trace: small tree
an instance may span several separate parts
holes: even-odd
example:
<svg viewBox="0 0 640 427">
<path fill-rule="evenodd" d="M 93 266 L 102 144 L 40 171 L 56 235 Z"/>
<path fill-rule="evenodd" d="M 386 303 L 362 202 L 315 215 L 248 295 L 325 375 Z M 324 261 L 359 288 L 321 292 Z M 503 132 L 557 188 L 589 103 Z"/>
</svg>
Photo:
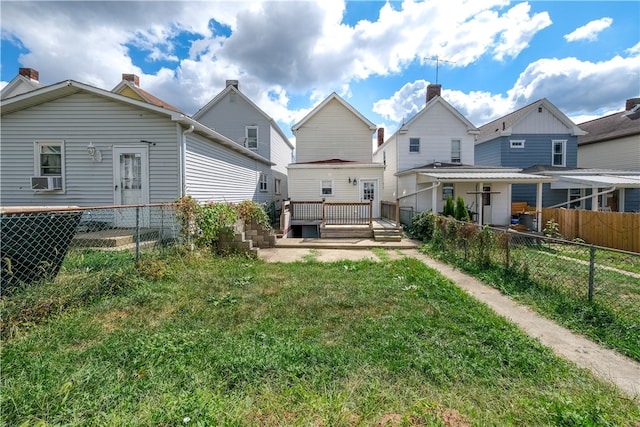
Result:
<svg viewBox="0 0 640 427">
<path fill-rule="evenodd" d="M 448 196 L 446 199 L 443 211 L 443 216 L 454 216 L 455 214 L 455 209 L 453 200 L 451 196 Z"/>
<path fill-rule="evenodd" d="M 468 211 L 461 196 L 458 196 L 456 200 L 455 210 L 454 217 L 458 220 L 463 221 L 470 222 L 470 216 Z"/>
</svg>

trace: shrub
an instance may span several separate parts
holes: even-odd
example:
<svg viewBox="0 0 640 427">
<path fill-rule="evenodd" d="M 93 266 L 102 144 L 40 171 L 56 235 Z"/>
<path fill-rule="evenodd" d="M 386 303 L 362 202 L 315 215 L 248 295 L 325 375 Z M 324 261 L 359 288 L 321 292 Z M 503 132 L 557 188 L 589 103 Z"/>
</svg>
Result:
<svg viewBox="0 0 640 427">
<path fill-rule="evenodd" d="M 245 223 L 253 220 L 257 223 L 267 228 L 271 228 L 270 221 L 269 217 L 265 209 L 264 205 L 259 204 L 250 200 L 247 200 L 235 205 L 238 212 L 239 216 Z"/>
<path fill-rule="evenodd" d="M 433 236 L 437 215 L 431 211 L 422 211 L 413 215 L 412 220 L 412 224 L 407 229 L 407 233 L 413 238 L 425 241 L 430 240 Z"/>
<path fill-rule="evenodd" d="M 453 199 L 449 196 L 448 196 L 445 202 L 444 208 L 443 211 L 443 216 L 454 216 L 455 214 L 455 209 Z"/>
<path fill-rule="evenodd" d="M 458 196 L 456 200 L 454 216 L 457 220 L 463 221 L 470 222 L 470 216 L 468 211 L 461 196 Z"/>
</svg>

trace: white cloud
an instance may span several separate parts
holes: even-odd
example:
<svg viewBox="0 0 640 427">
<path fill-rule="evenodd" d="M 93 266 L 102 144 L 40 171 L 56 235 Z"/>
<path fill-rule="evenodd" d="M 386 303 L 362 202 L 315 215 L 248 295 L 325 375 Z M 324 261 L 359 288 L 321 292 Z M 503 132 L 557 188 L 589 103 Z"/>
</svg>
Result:
<svg viewBox="0 0 640 427">
<path fill-rule="evenodd" d="M 614 20 L 608 17 L 605 17 L 600 19 L 592 21 L 568 34 L 564 35 L 564 37 L 568 42 L 581 41 L 579 40 L 593 41 L 597 40 L 599 33 L 606 29 L 610 27 Z"/>
</svg>

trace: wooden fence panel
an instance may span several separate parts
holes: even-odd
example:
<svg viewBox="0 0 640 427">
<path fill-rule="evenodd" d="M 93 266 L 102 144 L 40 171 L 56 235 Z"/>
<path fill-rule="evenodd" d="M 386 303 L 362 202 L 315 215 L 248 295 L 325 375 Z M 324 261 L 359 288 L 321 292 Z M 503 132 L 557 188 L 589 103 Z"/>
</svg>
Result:
<svg viewBox="0 0 640 427">
<path fill-rule="evenodd" d="M 640 213 L 603 212 L 586 210 L 561 209 L 542 209 L 542 215 L 543 229 L 549 220 L 553 220 L 558 224 L 559 232 L 568 239 L 580 238 L 589 244 L 640 253 Z"/>
</svg>

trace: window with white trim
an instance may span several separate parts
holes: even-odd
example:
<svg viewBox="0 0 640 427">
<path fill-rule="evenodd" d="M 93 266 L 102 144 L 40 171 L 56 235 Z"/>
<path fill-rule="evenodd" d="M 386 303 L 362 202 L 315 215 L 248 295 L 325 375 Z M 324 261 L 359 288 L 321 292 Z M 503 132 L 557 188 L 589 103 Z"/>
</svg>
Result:
<svg viewBox="0 0 640 427">
<path fill-rule="evenodd" d="M 412 153 L 419 153 L 420 149 L 420 138 L 410 138 L 409 143 L 409 152 Z"/>
<path fill-rule="evenodd" d="M 258 127 L 256 126 L 246 126 L 245 131 L 245 147 L 251 149 L 257 149 L 258 145 Z"/>
<path fill-rule="evenodd" d="M 268 179 L 267 175 L 265 173 L 261 172 L 260 174 L 259 181 L 259 190 L 262 192 L 267 192 L 268 190 L 268 183 L 267 179 Z"/>
<path fill-rule="evenodd" d="M 510 140 L 510 148 L 515 149 L 513 148 L 522 149 L 525 147 L 525 140 Z"/>
<path fill-rule="evenodd" d="M 329 196 L 333 195 L 333 181 L 331 180 L 322 180 L 321 183 L 321 194 L 324 196 Z"/>
<path fill-rule="evenodd" d="M 566 166 L 566 140 L 552 140 L 552 166 Z"/>
<path fill-rule="evenodd" d="M 63 191 L 65 165 L 64 146 L 64 141 L 36 141 L 34 144 L 34 175 L 31 179 L 31 187 L 35 192 L 46 191 Z"/>
<path fill-rule="evenodd" d="M 451 163 L 461 163 L 461 143 L 460 139 L 452 139 L 451 142 Z"/>
<path fill-rule="evenodd" d="M 277 178 L 275 178 L 274 181 L 274 192 L 276 195 L 280 195 L 281 193 L 281 180 Z"/>
<path fill-rule="evenodd" d="M 574 209 L 581 209 L 582 207 L 582 200 L 578 200 L 576 201 L 573 200 L 580 199 L 583 195 L 583 190 L 579 188 L 571 188 L 573 189 L 568 189 L 568 198 L 571 203 L 569 204 L 569 208 Z"/>
<path fill-rule="evenodd" d="M 453 200 L 454 198 L 454 183 L 443 183 L 442 198 L 442 200 L 446 200 L 450 196 Z"/>
</svg>

